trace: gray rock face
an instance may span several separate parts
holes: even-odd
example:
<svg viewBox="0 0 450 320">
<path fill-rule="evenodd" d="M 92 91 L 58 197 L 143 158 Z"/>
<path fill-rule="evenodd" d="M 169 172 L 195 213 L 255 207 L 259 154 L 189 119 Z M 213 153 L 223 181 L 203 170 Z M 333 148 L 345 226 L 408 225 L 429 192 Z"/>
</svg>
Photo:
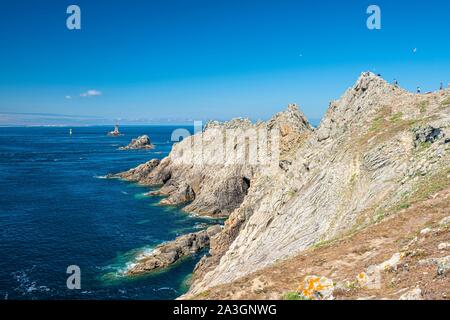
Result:
<svg viewBox="0 0 450 320">
<path fill-rule="evenodd" d="M 218 224 L 200 232 L 183 235 L 174 240 L 158 246 L 148 255 L 141 256 L 126 272 L 127 275 L 137 275 L 167 267 L 176 262 L 180 259 L 198 252 L 202 249 L 208 247 L 210 238 L 217 234 L 222 229 Z"/>
<path fill-rule="evenodd" d="M 427 125 L 427 126 L 414 128 L 413 131 L 415 133 L 416 137 L 416 146 L 420 143 L 431 143 L 440 138 L 442 134 L 441 129 L 439 128 L 435 128 L 429 125 Z"/>
<path fill-rule="evenodd" d="M 142 135 L 135 139 L 131 139 L 133 140 L 128 145 L 124 147 L 120 147 L 119 150 L 126 150 L 145 149 L 152 149 L 154 148 L 153 144 L 151 144 L 150 138 L 146 135 Z"/>
</svg>

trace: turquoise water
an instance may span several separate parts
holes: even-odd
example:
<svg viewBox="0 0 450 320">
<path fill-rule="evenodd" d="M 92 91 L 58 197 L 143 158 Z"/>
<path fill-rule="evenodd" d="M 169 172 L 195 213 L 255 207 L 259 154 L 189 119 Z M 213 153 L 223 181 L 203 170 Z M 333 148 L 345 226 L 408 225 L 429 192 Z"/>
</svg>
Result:
<svg viewBox="0 0 450 320">
<path fill-rule="evenodd" d="M 0 299 L 174 299 L 187 289 L 186 282 L 201 254 L 184 260 L 166 270 L 145 276 L 132 278 L 124 276 L 120 273 L 140 254 L 165 241 L 173 239 L 178 235 L 198 230 L 213 221 L 189 216 L 178 208 L 156 206 L 160 198 L 142 196 L 151 189 L 128 182 L 104 179 L 105 174 L 126 170 L 153 158 L 161 158 L 167 155 L 171 148 L 170 136 L 175 127 L 163 126 L 130 127 L 121 127 L 124 136 L 113 138 L 105 136 L 110 127 L 95 127 L 73 128 L 73 137 L 68 136 L 69 128 L 0 128 Z M 126 145 L 131 139 L 142 134 L 148 134 L 156 146 L 155 150 L 125 151 L 116 150 L 119 146 Z M 66 286 L 66 270 L 69 265 L 78 265 L 81 269 L 81 290 L 69 290 Z"/>
</svg>

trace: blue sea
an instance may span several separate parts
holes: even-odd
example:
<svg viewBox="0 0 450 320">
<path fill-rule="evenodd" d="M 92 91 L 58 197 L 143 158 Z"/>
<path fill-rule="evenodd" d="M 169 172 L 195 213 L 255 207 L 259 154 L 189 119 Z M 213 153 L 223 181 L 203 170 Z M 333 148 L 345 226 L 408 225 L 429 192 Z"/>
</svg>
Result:
<svg viewBox="0 0 450 320">
<path fill-rule="evenodd" d="M 198 230 L 214 222 L 204 218 L 193 217 L 176 207 L 164 207 L 156 205 L 160 198 L 143 196 L 150 188 L 115 179 L 104 179 L 105 175 L 126 170 L 153 158 L 162 158 L 168 154 L 172 145 L 170 138 L 175 127 L 165 126 L 137 126 L 121 127 L 123 136 L 113 138 L 105 135 L 112 127 L 73 127 L 73 135 L 69 137 L 69 127 L 0 128 L 0 299 L 173 299 L 187 291 L 189 277 L 201 254 L 185 259 L 165 270 L 138 277 L 123 276 L 123 271 L 139 255 L 150 250 L 155 246 L 183 234 Z M 130 140 L 142 134 L 148 134 L 155 146 L 154 150 L 119 151 L 118 147 L 128 144 Z M 72 264 L 81 268 L 81 290 L 69 290 L 66 285 L 67 269 Z"/>
</svg>

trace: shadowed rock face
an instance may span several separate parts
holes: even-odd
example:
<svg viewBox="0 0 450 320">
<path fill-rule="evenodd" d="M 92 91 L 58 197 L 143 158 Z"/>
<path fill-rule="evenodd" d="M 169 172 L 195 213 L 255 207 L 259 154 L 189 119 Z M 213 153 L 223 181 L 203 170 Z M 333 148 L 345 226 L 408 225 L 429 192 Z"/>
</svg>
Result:
<svg viewBox="0 0 450 320">
<path fill-rule="evenodd" d="M 145 149 L 152 149 L 154 148 L 153 143 L 152 145 L 150 139 L 146 134 L 135 139 L 131 139 L 133 140 L 128 145 L 124 147 L 120 147 L 119 150 L 126 150 Z"/>
</svg>

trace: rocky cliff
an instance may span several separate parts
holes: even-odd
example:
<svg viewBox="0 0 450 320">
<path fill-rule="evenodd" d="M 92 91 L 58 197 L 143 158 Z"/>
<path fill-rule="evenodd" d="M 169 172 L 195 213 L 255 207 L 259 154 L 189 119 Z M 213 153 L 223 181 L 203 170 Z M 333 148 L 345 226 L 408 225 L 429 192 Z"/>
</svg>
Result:
<svg viewBox="0 0 450 320">
<path fill-rule="evenodd" d="M 449 101 L 450 94 L 449 90 L 427 95 L 416 95 L 389 84 L 382 79 L 370 73 L 364 73 L 352 87 L 338 100 L 331 103 L 329 109 L 317 130 L 311 132 L 303 143 L 298 146 L 291 165 L 286 169 L 270 168 L 265 170 L 252 180 L 252 186 L 240 207 L 231 214 L 222 233 L 211 241 L 211 257 L 204 258 L 197 267 L 190 293 L 194 294 L 216 285 L 229 282 L 298 253 L 315 244 L 332 239 L 389 215 L 408 203 L 423 183 L 443 176 L 447 178 L 442 184 L 449 184 Z"/>
<path fill-rule="evenodd" d="M 215 121 L 208 122 L 203 131 L 187 138 L 181 142 L 174 144 L 173 148 L 168 157 L 161 160 L 152 160 L 129 171 L 109 176 L 138 182 L 144 185 L 161 186 L 159 191 L 152 193 L 165 196 L 160 204 L 167 205 L 173 205 L 186 204 L 185 210 L 195 214 L 219 217 L 226 217 L 241 205 L 251 186 L 251 182 L 257 174 L 270 167 L 287 166 L 293 159 L 295 149 L 306 137 L 312 129 L 304 116 L 295 105 L 291 105 L 287 110 L 276 115 L 269 121 L 252 124 L 248 119 L 236 119 L 222 123 Z M 277 139 L 270 140 L 281 132 L 281 149 Z"/>
<path fill-rule="evenodd" d="M 210 239 L 210 255 L 203 257 L 195 269 L 192 286 L 186 297 L 191 297 L 209 288 L 231 282 L 285 259 L 296 255 L 313 246 L 362 229 L 395 214 L 412 203 L 444 188 L 450 184 L 449 151 L 450 131 L 450 90 L 422 95 L 413 94 L 390 84 L 371 73 L 363 73 L 357 81 L 339 100 L 331 102 L 328 111 L 317 129 L 311 127 L 301 112 L 293 105 L 267 122 L 253 124 L 247 120 L 239 119 L 224 123 L 210 122 L 203 132 L 190 137 L 175 145 L 169 156 L 160 162 L 154 161 L 116 176 L 153 185 L 162 185 L 159 193 L 167 196 L 162 204 L 187 203 L 186 210 L 194 213 L 227 217 L 223 230 Z M 203 145 L 202 152 L 195 152 L 195 144 Z M 257 154 L 258 161 L 252 161 L 251 154 Z M 252 150 L 253 142 L 258 141 L 256 150 Z"/>
</svg>

